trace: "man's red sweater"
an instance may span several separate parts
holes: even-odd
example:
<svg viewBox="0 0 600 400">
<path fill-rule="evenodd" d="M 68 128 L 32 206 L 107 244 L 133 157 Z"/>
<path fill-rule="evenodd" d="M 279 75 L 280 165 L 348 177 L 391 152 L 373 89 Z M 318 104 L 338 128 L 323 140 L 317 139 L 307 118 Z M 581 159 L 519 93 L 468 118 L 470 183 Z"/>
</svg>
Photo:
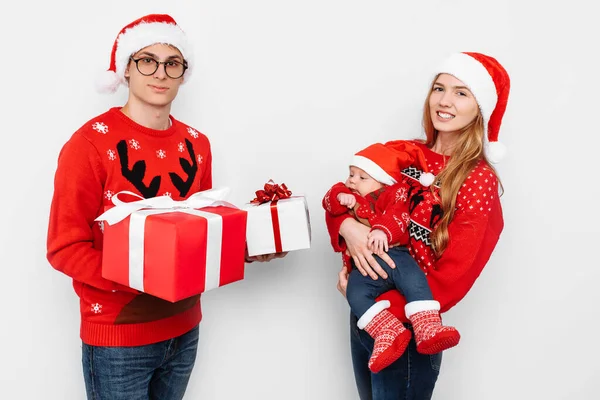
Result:
<svg viewBox="0 0 600 400">
<path fill-rule="evenodd" d="M 196 326 L 201 321 L 200 296 L 195 296 L 175 303 L 168 302 L 102 278 L 101 273 L 103 234 L 103 224 L 94 221 L 111 202 L 111 196 L 120 191 L 131 191 L 147 198 L 164 195 L 179 201 L 198 191 L 210 189 L 212 184 L 210 143 L 206 136 L 170 116 L 171 126 L 166 130 L 153 130 L 137 124 L 122 113 L 118 107 L 111 110 L 85 123 L 64 146 L 59 155 L 50 214 L 47 244 L 47 258 L 52 266 L 72 278 L 75 291 L 80 298 L 81 338 L 85 344 L 103 346 L 133 346 L 149 344 L 179 336 Z"/>
<path fill-rule="evenodd" d="M 403 182 L 413 188 L 408 192 L 410 214 L 409 233 L 410 237 L 408 246 L 410 253 L 425 273 L 434 297 L 441 305 L 441 312 L 449 310 L 466 295 L 482 271 L 497 243 L 504 224 L 498 192 L 498 181 L 496 176 L 483 159 L 468 176 L 458 193 L 454 217 L 448 228 L 449 240 L 448 246 L 440 258 L 435 258 L 431 245 L 430 234 L 442 215 L 439 202 L 429 189 L 421 186 L 417 180 L 422 172 L 410 167 L 403 171 Z M 346 245 L 339 233 L 342 222 L 348 218 L 354 218 L 347 213 L 339 216 L 333 216 L 327 211 L 325 217 L 333 248 L 337 252 L 346 251 Z M 382 294 L 377 300 L 389 300 L 391 304 L 390 311 L 403 321 L 408 323 L 404 311 L 405 299 L 398 291 L 394 290 Z M 419 142 L 414 142 L 423 150 L 430 171 L 437 176 L 443 168 L 449 157 L 435 153 Z M 394 142 L 387 142 L 387 146 L 394 147 Z"/>
</svg>

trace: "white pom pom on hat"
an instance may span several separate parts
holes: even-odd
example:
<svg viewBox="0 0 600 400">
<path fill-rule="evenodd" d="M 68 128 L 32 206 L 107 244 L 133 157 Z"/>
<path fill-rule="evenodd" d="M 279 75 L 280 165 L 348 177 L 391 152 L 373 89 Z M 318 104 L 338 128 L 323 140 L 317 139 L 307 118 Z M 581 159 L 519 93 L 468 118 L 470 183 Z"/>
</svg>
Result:
<svg viewBox="0 0 600 400">
<path fill-rule="evenodd" d="M 498 141 L 494 142 L 489 142 L 487 146 L 487 157 L 489 161 L 493 163 L 497 163 L 503 160 L 507 152 L 506 146 L 502 143 Z"/>
<path fill-rule="evenodd" d="M 432 173 L 428 172 L 424 172 L 420 175 L 419 180 L 420 184 L 427 187 L 434 183 L 435 177 Z"/>
<path fill-rule="evenodd" d="M 493 163 L 501 162 L 507 151 L 506 147 L 497 141 L 501 124 L 507 105 L 510 88 L 510 77 L 502 65 L 494 58 L 480 53 L 470 52 L 454 53 L 441 63 L 436 73 L 446 73 L 455 77 L 464 83 L 475 97 L 484 120 L 485 136 L 488 142 L 485 150 L 488 160 Z"/>
<path fill-rule="evenodd" d="M 117 89 L 121 82 L 117 74 L 114 71 L 108 70 L 100 74 L 97 78 L 95 83 L 96 91 L 100 93 L 114 93 Z"/>
<path fill-rule="evenodd" d="M 114 93 L 118 88 L 120 84 L 128 85 L 124 75 L 131 55 L 146 47 L 159 43 L 172 45 L 180 51 L 187 63 L 187 67 L 184 77 L 184 82 L 189 80 L 193 67 L 193 56 L 186 35 L 171 16 L 164 14 L 151 14 L 140 18 L 125 26 L 119 33 L 113 44 L 109 68 L 96 78 L 95 86 L 97 91 L 101 93 Z"/>
</svg>

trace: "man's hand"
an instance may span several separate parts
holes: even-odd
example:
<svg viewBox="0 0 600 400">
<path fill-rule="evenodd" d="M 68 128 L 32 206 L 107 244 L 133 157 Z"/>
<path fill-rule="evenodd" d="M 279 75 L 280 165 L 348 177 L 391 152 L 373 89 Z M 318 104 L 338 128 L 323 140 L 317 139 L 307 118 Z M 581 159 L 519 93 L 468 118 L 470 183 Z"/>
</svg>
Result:
<svg viewBox="0 0 600 400">
<path fill-rule="evenodd" d="M 354 195 L 353 194 L 343 193 L 339 193 L 337 197 L 337 199 L 341 205 L 348 207 L 350 209 L 354 208 L 356 204 L 356 199 Z"/>
<path fill-rule="evenodd" d="M 368 241 L 367 243 L 369 250 L 378 255 L 381 256 L 383 253 L 388 251 L 388 240 L 387 236 L 384 231 L 379 229 L 375 229 L 369 233 L 368 237 Z"/>
<path fill-rule="evenodd" d="M 248 256 L 246 253 L 245 260 L 245 261 L 249 263 L 254 261 L 261 262 L 267 262 L 277 258 L 282 258 L 286 256 L 288 252 L 283 252 L 279 253 L 275 253 L 262 255 L 252 256 Z"/>
</svg>

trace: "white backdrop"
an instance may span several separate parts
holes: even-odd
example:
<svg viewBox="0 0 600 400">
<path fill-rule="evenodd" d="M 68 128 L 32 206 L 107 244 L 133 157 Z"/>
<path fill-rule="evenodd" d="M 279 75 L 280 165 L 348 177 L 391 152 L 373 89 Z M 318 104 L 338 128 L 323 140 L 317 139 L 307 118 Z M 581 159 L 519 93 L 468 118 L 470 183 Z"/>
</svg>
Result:
<svg viewBox="0 0 600 400">
<path fill-rule="evenodd" d="M 336 0 L 106 1 L 92 3 L 70 0 L 47 2 L 29 0 L 4 5 L 2 31 L 2 156 L 0 160 L 2 191 L 0 212 L 1 326 L 0 399 L 84 399 L 84 385 L 81 371 L 78 303 L 69 278 L 53 270 L 45 259 L 45 241 L 54 172 L 59 148 L 84 122 L 111 106 L 125 104 L 125 89 L 112 96 L 97 95 L 92 87 L 95 74 L 107 68 L 112 42 L 123 25 L 147 13 L 169 12 L 194 40 L 197 64 L 193 78 L 181 90 L 172 114 L 209 136 L 214 150 L 214 185 L 233 187 L 232 201 L 242 205 L 269 177 L 286 184 L 296 193 L 307 194 L 313 225 L 313 248 L 289 254 L 284 260 L 247 266 L 247 279 L 204 295 L 198 360 L 185 398 L 210 400 L 253 399 L 357 399 L 349 353 L 348 306 L 335 288 L 340 259 L 329 247 L 320 200 L 328 187 L 345 176 L 350 155 L 370 142 L 418 137 L 421 109 L 429 80 L 427 69 L 451 51 L 477 51 L 491 54 L 501 61 L 512 77 L 512 92 L 500 137 L 511 153 L 498 167 L 505 189 L 503 200 L 506 228 L 491 260 L 467 297 L 446 315 L 446 322 L 458 327 L 463 337 L 459 346 L 445 353 L 434 400 L 566 399 L 595 399 L 599 368 L 595 321 L 600 263 L 592 249 L 600 241 L 598 209 L 598 94 L 597 17 L 586 0 L 559 1 L 362 1 Z"/>
</svg>

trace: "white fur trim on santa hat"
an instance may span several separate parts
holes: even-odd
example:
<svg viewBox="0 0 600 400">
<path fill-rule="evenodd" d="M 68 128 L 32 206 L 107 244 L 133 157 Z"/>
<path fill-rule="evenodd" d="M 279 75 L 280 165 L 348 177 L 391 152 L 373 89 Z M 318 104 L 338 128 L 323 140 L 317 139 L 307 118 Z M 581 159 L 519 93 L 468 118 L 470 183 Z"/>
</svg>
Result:
<svg viewBox="0 0 600 400">
<path fill-rule="evenodd" d="M 391 303 L 387 300 L 377 302 L 373 305 L 361 316 L 357 322 L 358 329 L 363 329 L 371 322 L 374 317 L 382 311 L 390 307 Z"/>
<path fill-rule="evenodd" d="M 128 29 L 117 37 L 117 48 L 115 54 L 115 64 L 116 72 L 113 72 L 114 76 L 109 76 L 111 71 L 99 77 L 96 82 L 96 89 L 100 92 L 106 92 L 110 93 L 116 91 L 119 84 L 115 85 L 115 79 L 121 84 L 127 85 L 124 73 L 127 67 L 131 55 L 146 47 L 160 43 L 172 45 L 180 51 L 189 66 L 184 75 L 184 83 L 190 78 L 194 66 L 192 50 L 187 38 L 185 34 L 179 26 L 170 23 L 160 22 L 141 22 L 140 24 Z"/>
<path fill-rule="evenodd" d="M 409 318 L 413 315 L 419 312 L 432 310 L 439 311 L 440 309 L 440 302 L 433 300 L 422 300 L 418 301 L 414 301 L 410 302 L 405 305 L 405 313 L 407 318 Z"/>
<path fill-rule="evenodd" d="M 124 72 L 129 62 L 129 56 L 148 46 L 159 43 L 169 44 L 177 48 L 182 54 L 188 63 L 188 70 L 185 71 L 188 78 L 191 71 L 191 67 L 193 63 L 190 47 L 185 33 L 176 25 L 167 23 L 157 22 L 145 23 L 143 22 L 127 30 L 117 38 L 117 48 L 115 58 L 116 70 L 117 76 L 124 81 Z"/>
<path fill-rule="evenodd" d="M 354 156 L 350 164 L 351 165 L 360 168 L 368 174 L 374 179 L 379 182 L 388 185 L 396 184 L 396 180 L 386 172 L 386 171 L 373 161 L 363 156 L 355 155 Z"/>
<path fill-rule="evenodd" d="M 438 69 L 437 73 L 446 73 L 452 75 L 464 83 L 475 97 L 478 104 L 484 120 L 484 136 L 487 141 L 487 135 L 488 125 L 491 115 L 495 108 L 498 100 L 496 88 L 493 79 L 483 64 L 474 58 L 464 53 L 455 53 L 446 59 Z"/>
</svg>

